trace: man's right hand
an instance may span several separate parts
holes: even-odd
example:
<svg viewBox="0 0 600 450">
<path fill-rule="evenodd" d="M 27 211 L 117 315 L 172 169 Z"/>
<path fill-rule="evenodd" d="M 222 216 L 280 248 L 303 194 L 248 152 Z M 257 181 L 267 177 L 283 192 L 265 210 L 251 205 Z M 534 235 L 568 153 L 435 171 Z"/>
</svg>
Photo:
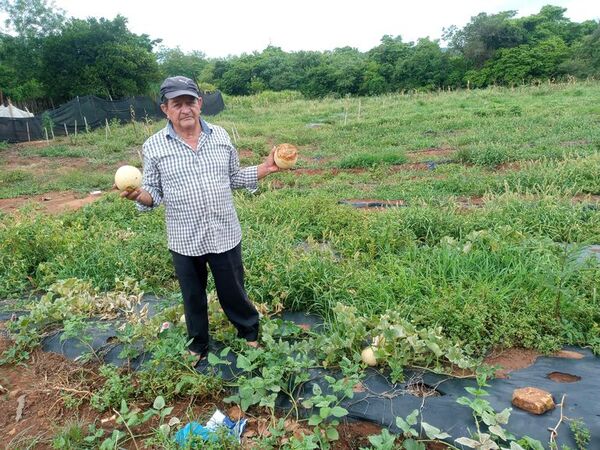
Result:
<svg viewBox="0 0 600 450">
<path fill-rule="evenodd" d="M 146 206 L 152 206 L 153 200 L 149 193 L 143 189 L 139 188 L 132 190 L 125 190 L 120 192 L 120 197 L 125 198 L 129 200 L 136 201 Z M 113 188 L 117 188 L 114 185 Z"/>
</svg>

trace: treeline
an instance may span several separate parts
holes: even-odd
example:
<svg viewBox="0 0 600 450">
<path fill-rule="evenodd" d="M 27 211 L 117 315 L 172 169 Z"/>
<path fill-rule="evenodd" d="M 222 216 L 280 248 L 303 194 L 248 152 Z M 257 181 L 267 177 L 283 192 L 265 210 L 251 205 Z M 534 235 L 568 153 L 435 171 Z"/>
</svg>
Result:
<svg viewBox="0 0 600 450">
<path fill-rule="evenodd" d="M 219 89 L 230 95 L 246 95 L 268 90 L 297 90 L 309 98 L 330 95 L 371 95 L 410 90 L 431 90 L 449 87 L 484 87 L 492 84 L 513 85 L 551 79 L 597 77 L 600 73 L 600 24 L 593 20 L 577 23 L 565 17 L 566 8 L 548 5 L 535 14 L 517 19 L 515 11 L 476 15 L 463 29 L 452 26 L 444 30 L 443 45 L 427 38 L 405 43 L 400 36 L 384 36 L 378 46 L 366 52 L 347 47 L 322 52 L 312 51 L 286 52 L 272 45 L 261 52 L 214 59 L 208 58 L 201 52 L 184 53 L 179 49 L 164 48 L 146 35 L 137 35 L 128 31 L 126 18 L 119 16 L 112 20 L 91 18 L 84 20 L 65 17 L 65 13 L 46 0 L 0 0 L 0 11 L 7 13 L 10 33 L 0 33 L 0 89 L 4 95 L 19 101 L 50 98 L 59 103 L 79 95 L 92 94 L 105 98 L 117 98 L 142 94 L 156 94 L 159 81 L 169 75 L 182 74 L 195 79 L 204 89 Z"/>
</svg>

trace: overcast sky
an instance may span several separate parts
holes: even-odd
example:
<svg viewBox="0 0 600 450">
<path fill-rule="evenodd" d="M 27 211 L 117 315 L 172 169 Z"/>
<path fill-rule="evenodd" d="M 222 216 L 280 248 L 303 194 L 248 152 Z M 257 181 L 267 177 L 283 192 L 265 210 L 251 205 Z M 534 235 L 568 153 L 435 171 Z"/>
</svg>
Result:
<svg viewBox="0 0 600 450">
<path fill-rule="evenodd" d="M 500 0 L 478 1 L 454 0 L 419 0 L 415 1 L 387 0 L 308 0 L 298 1 L 274 0 L 160 1 L 138 0 L 55 0 L 56 5 L 64 9 L 67 15 L 79 18 L 96 17 L 114 18 L 118 14 L 128 17 L 130 31 L 139 34 L 145 33 L 154 39 L 160 38 L 166 47 L 179 47 L 186 52 L 198 50 L 210 57 L 221 57 L 262 50 L 269 44 L 280 47 L 285 51 L 312 50 L 331 50 L 337 47 L 350 46 L 365 52 L 379 44 L 382 35 L 402 36 L 405 42 L 414 41 L 421 37 L 441 38 L 442 30 L 453 24 L 462 27 L 475 15 L 481 12 L 494 13 L 506 10 L 517 10 L 519 16 L 535 13 L 546 3 L 567 8 L 566 16 L 577 22 L 590 19 L 600 20 L 600 0 Z"/>
</svg>

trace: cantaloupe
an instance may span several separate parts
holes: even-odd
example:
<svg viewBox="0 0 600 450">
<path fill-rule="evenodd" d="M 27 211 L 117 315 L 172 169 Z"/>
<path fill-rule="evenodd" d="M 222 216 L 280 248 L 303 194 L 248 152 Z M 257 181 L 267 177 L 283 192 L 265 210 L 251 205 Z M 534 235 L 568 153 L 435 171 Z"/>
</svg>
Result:
<svg viewBox="0 0 600 450">
<path fill-rule="evenodd" d="M 289 169 L 293 167 L 296 163 L 298 158 L 297 149 L 294 145 L 286 143 L 276 145 L 276 149 L 274 155 L 275 164 L 282 169 Z"/>
<path fill-rule="evenodd" d="M 122 191 L 127 190 L 132 191 L 140 187 L 142 183 L 142 175 L 141 171 L 137 168 L 133 166 L 128 165 L 124 165 L 117 170 L 115 174 L 115 183 L 118 189 Z"/>
<path fill-rule="evenodd" d="M 361 353 L 361 358 L 363 362 L 367 365 L 372 367 L 377 365 L 377 361 L 376 356 L 375 356 L 373 347 L 366 347 Z"/>
</svg>

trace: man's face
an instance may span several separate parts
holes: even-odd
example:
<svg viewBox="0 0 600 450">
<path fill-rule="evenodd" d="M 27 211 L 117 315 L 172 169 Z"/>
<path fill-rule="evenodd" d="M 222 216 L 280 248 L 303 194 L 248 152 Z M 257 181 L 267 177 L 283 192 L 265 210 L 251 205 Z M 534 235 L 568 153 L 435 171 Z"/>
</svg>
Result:
<svg viewBox="0 0 600 450">
<path fill-rule="evenodd" d="M 161 104 L 161 108 L 176 129 L 185 130 L 191 130 L 199 124 L 200 111 L 202 102 L 202 99 L 187 95 L 182 95 L 169 100 L 165 103 Z"/>
</svg>

